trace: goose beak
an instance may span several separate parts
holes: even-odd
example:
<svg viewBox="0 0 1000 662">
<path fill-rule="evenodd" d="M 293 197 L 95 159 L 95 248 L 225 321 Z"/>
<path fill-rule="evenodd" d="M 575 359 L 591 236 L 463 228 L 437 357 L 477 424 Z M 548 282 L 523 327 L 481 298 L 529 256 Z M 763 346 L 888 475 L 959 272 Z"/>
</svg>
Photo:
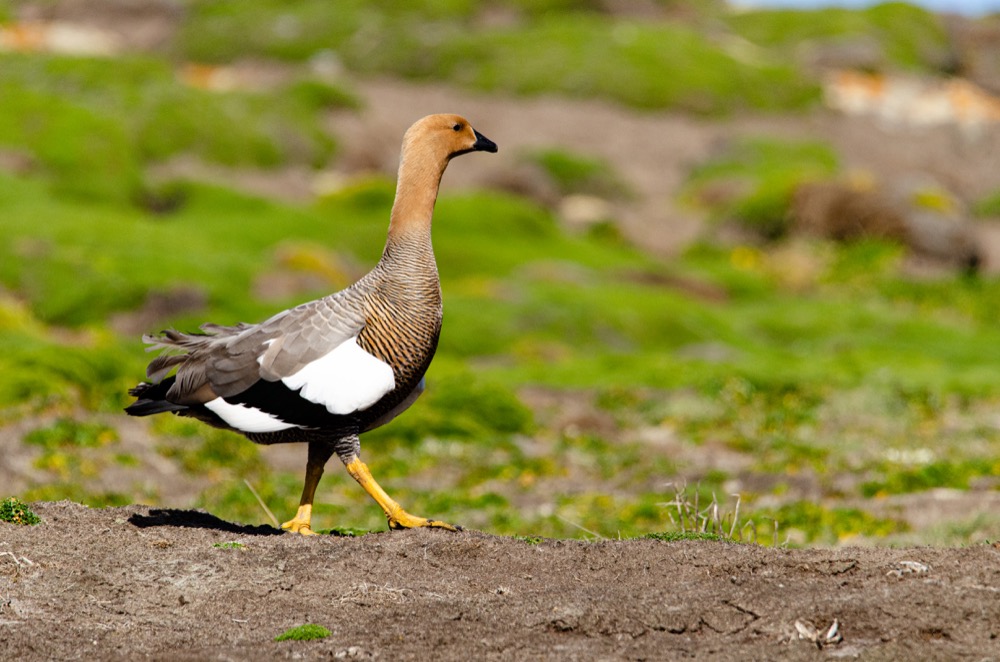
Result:
<svg viewBox="0 0 1000 662">
<path fill-rule="evenodd" d="M 497 145 L 492 141 L 474 129 L 473 130 L 476 137 L 476 141 L 472 148 L 475 151 L 483 151 L 492 153 L 496 153 L 498 149 Z"/>
</svg>

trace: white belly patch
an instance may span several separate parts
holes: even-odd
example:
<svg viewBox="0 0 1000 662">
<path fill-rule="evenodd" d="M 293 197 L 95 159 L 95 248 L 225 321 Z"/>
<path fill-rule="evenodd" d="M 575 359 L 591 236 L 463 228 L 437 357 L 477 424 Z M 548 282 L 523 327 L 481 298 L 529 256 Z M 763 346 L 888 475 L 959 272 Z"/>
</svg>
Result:
<svg viewBox="0 0 1000 662">
<path fill-rule="evenodd" d="M 231 404 L 220 397 L 205 403 L 205 407 L 212 411 L 230 426 L 241 431 L 255 433 L 273 432 L 298 427 L 293 424 L 282 421 L 278 418 L 257 408 L 239 404 Z"/>
</svg>

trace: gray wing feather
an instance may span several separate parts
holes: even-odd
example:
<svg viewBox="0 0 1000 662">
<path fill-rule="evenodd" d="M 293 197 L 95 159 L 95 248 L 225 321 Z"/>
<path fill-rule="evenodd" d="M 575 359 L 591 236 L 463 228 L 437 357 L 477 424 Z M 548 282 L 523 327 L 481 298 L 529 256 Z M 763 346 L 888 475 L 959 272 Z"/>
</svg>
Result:
<svg viewBox="0 0 1000 662">
<path fill-rule="evenodd" d="M 293 374 L 309 363 L 323 356 L 361 331 L 365 324 L 364 307 L 357 292 L 351 289 L 284 311 L 257 325 L 240 324 L 235 326 L 205 325 L 201 327 L 205 335 L 190 335 L 171 330 L 158 337 L 143 337 L 152 350 L 183 351 L 179 354 L 164 354 L 151 361 L 146 374 L 155 381 L 162 380 L 174 366 L 179 366 L 175 382 L 166 394 L 171 401 L 186 404 L 203 401 L 210 397 L 235 395 L 247 389 L 260 379 L 276 381 Z M 206 395 L 205 385 L 210 386 L 210 394 Z"/>
<path fill-rule="evenodd" d="M 285 312 L 275 326 L 266 322 L 262 325 L 262 331 L 271 342 L 264 352 L 262 361 L 258 365 L 261 377 L 273 381 L 292 375 L 309 363 L 325 355 L 344 342 L 358 334 L 364 326 L 365 318 L 362 305 L 348 306 L 342 297 L 323 299 Z M 257 351 L 254 361 L 262 354 Z"/>
</svg>

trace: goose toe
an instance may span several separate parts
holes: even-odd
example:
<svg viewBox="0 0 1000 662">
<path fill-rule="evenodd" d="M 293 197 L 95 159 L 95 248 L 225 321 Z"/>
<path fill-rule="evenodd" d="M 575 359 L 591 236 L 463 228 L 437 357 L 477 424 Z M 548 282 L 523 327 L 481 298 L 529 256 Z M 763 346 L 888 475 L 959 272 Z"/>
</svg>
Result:
<svg viewBox="0 0 1000 662">
<path fill-rule="evenodd" d="M 430 528 L 438 528 L 456 532 L 463 531 L 462 527 L 438 520 L 429 519 L 412 515 L 401 509 L 387 517 L 390 530 L 396 530 L 425 527 Z"/>
<path fill-rule="evenodd" d="M 311 505 L 300 506 L 294 518 L 281 524 L 281 528 L 290 532 L 308 536 L 317 535 L 311 528 Z"/>
</svg>

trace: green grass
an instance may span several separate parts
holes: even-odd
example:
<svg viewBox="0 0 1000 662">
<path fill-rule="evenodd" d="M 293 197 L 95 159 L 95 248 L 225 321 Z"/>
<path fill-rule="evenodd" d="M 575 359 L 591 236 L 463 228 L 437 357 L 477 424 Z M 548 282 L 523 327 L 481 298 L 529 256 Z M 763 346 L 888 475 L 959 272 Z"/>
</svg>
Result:
<svg viewBox="0 0 1000 662">
<path fill-rule="evenodd" d="M 733 144 L 693 170 L 684 199 L 777 240 L 764 246 L 696 246 L 666 263 L 608 237 L 564 233 L 551 211 L 516 196 L 484 192 L 441 196 L 435 216 L 435 244 L 445 300 L 445 327 L 426 393 L 407 414 L 363 439 L 364 456 L 376 477 L 408 511 L 537 543 L 541 538 L 690 537 L 691 526 L 671 531 L 678 483 L 701 505 L 741 496 L 740 537 L 762 543 L 830 544 L 863 539 L 900 540 L 915 533 L 877 503 L 929 489 L 996 490 L 1000 355 L 1000 290 L 995 276 L 912 281 L 902 270 L 900 248 L 884 243 L 782 243 L 789 194 L 800 182 L 837 174 L 840 158 L 827 144 L 753 136 Z M 116 335 L 110 321 L 160 293 L 188 289 L 204 294 L 206 309 L 148 321 L 150 329 L 261 320 L 276 311 L 341 287 L 380 257 L 393 193 L 392 181 L 365 178 L 311 205 L 285 205 L 186 180 L 149 183 L 148 166 L 181 154 L 233 167 L 322 166 L 336 145 L 321 129 L 326 109 L 357 104 L 344 90 L 303 72 L 272 92 L 213 94 L 180 85 L 173 62 L 146 55 L 106 59 L 0 54 L 0 149 L 20 153 L 32 164 L 24 175 L 0 174 L 0 424 L 20 423 L 22 447 L 38 478 L 21 495 L 28 500 L 71 499 L 96 506 L 159 501 L 147 479 L 149 457 L 114 422 L 149 359 L 137 337 Z M 347 1 L 333 14 L 325 2 L 192 3 L 174 51 L 178 57 L 222 61 L 256 55 L 300 62 L 331 48 L 353 72 L 439 79 L 486 90 L 608 99 L 643 108 L 669 107 L 706 115 L 806 108 L 817 96 L 816 82 L 796 64 L 798 49 L 862 37 L 875 40 L 890 66 L 932 70 L 940 41 L 934 19 L 896 4 L 863 11 L 699 13 L 688 23 L 629 20 L 602 15 L 592 3 L 517 0 L 518 20 L 502 26 L 480 22 L 483 2 L 457 1 L 393 6 Z M 209 483 L 192 504 L 227 519 L 262 523 L 264 515 L 243 478 L 281 519 L 295 512 L 302 486 L 302 472 L 275 470 L 270 449 L 190 421 L 164 416 L 148 422 L 158 460 Z M 321 484 L 314 522 L 341 534 L 385 530 L 385 516 L 335 462 Z M 605 161 L 554 146 L 531 156 L 565 193 L 620 194 L 619 178 Z M 252 296 L 261 275 L 291 272 L 315 275 L 311 288 L 266 302 Z M 933 540 L 955 543 L 996 532 L 996 522 L 975 520 L 948 527 Z M 995 205 L 989 197 L 976 207 L 987 216 Z M 109 470 L 130 478 L 103 482 Z"/>
<path fill-rule="evenodd" d="M 767 238 L 775 238 L 785 235 L 789 229 L 791 200 L 796 187 L 810 181 L 828 178 L 837 173 L 839 158 L 830 146 L 819 142 L 794 142 L 762 137 L 740 139 L 710 161 L 695 168 L 690 173 L 683 197 L 690 202 L 707 210 L 716 220 L 731 221 Z"/>
<path fill-rule="evenodd" d="M 17 525 L 34 525 L 40 523 L 41 519 L 31 511 L 30 507 L 15 497 L 9 497 L 0 502 L 0 521 Z"/>
<path fill-rule="evenodd" d="M 802 108 L 818 99 L 818 87 L 792 64 L 776 60 L 749 63 L 732 56 L 695 29 L 672 23 L 640 23 L 627 20 L 611 21 L 593 16 L 573 15 L 541 20 L 529 26 L 463 36 L 446 43 L 437 58 L 424 70 L 410 72 L 420 78 L 443 70 L 447 76 L 480 89 L 532 94 L 556 92 L 575 97 L 605 98 L 639 108 L 673 108 L 698 114 L 719 115 L 744 109 L 767 110 Z"/>
<path fill-rule="evenodd" d="M 242 550 L 247 549 L 246 545 L 237 541 L 230 541 L 226 542 L 213 543 L 212 548 L 225 549 L 233 549 Z"/>
<path fill-rule="evenodd" d="M 480 89 L 527 94 L 550 93 L 603 98 L 642 108 L 676 108 L 702 114 L 720 114 L 745 109 L 771 110 L 802 107 L 818 100 L 818 85 L 786 59 L 770 58 L 749 62 L 733 55 L 697 28 L 674 22 L 637 22 L 564 7 L 528 13 L 525 20 L 509 27 L 485 27 L 475 19 L 483 5 L 475 2 L 424 3 L 419 7 L 350 2 L 340 3 L 335 14 L 321 1 L 300 2 L 292 12 L 285 3 L 266 1 L 241 4 L 239 8 L 223 3 L 195 2 L 179 36 L 179 49 L 195 60 L 226 61 L 250 55 L 303 61 L 324 50 L 334 50 L 347 67 L 362 74 L 392 74 L 419 79 L 448 80 Z"/>
<path fill-rule="evenodd" d="M 26 434 L 23 439 L 25 443 L 37 445 L 49 449 L 59 448 L 64 446 L 73 447 L 102 447 L 118 441 L 118 432 L 113 428 L 100 423 L 81 422 L 70 418 L 59 418 L 51 426 L 36 428 Z"/>
<path fill-rule="evenodd" d="M 609 198 L 627 198 L 631 194 L 626 183 L 608 162 L 600 158 L 583 155 L 559 148 L 536 150 L 525 155 L 525 161 L 538 165 L 553 182 L 561 195 L 574 194 L 585 194 L 601 196 Z"/>
<path fill-rule="evenodd" d="M 846 48 L 850 46 L 873 45 L 877 52 L 876 64 L 889 69 L 900 68 L 918 71 L 938 70 L 947 62 L 949 45 L 947 31 L 941 19 L 928 11 L 902 2 L 887 2 L 865 9 L 830 8 L 815 10 L 786 9 L 741 11 L 729 14 L 725 19 L 728 26 L 738 35 L 771 53 L 782 52 L 791 57 L 800 56 L 822 46 Z"/>
<path fill-rule="evenodd" d="M 22 303 L 4 297 L 0 293 L 0 340 L 5 350 L 0 357 L 0 370 L 5 376 L 0 382 L 0 422 L 9 408 L 25 404 L 41 407 L 73 403 L 90 408 L 116 407 L 126 401 L 122 391 L 134 378 L 135 370 L 141 370 L 142 362 L 129 351 L 118 338 L 103 328 L 90 330 L 70 340 L 39 320 L 34 312 Z"/>
<path fill-rule="evenodd" d="M 132 504 L 136 499 L 137 492 L 128 494 L 113 490 L 102 490 L 91 483 L 86 484 L 69 476 L 63 477 L 55 476 L 50 481 L 32 487 L 25 491 L 25 498 L 34 501 L 54 501 L 69 500 L 95 508 L 114 507 L 122 507 Z"/>
<path fill-rule="evenodd" d="M 346 526 L 339 526 L 326 529 L 322 529 L 315 531 L 319 534 L 324 535 L 330 535 L 342 537 L 357 537 L 365 535 L 371 532 L 370 530 Z"/>
<path fill-rule="evenodd" d="M 696 247 L 667 266 L 622 245 L 563 233 L 547 210 L 511 196 L 481 193 L 441 197 L 435 221 L 435 240 L 445 299 L 445 329 L 424 398 L 395 423 L 365 437 L 365 456 L 377 478 L 409 511 L 507 535 L 533 531 L 549 537 L 626 537 L 665 531 L 672 495 L 663 482 L 681 476 L 700 483 L 706 501 L 736 475 L 699 473 L 641 439 L 643 429 L 671 430 L 683 445 L 714 445 L 744 456 L 759 480 L 743 500 L 763 542 L 771 540 L 770 516 L 797 541 L 832 543 L 852 537 L 905 534 L 895 520 L 844 511 L 839 505 L 808 512 L 776 508 L 757 512 L 752 500 L 764 495 L 793 506 L 800 497 L 793 476 L 815 476 L 816 488 L 829 499 L 978 484 L 994 472 L 988 458 L 1000 440 L 986 413 L 999 401 L 1000 335 L 992 321 L 1000 295 L 993 281 L 957 277 L 915 284 L 899 274 L 898 250 L 882 244 L 800 245 L 816 266 L 806 284 L 786 282 L 782 249 Z M 162 320 L 157 326 L 193 328 L 202 321 L 254 321 L 321 292 L 303 292 L 286 301 L 259 302 L 248 295 L 257 273 L 282 266 L 289 246 L 334 246 L 349 262 L 373 264 L 381 248 L 393 188 L 381 179 L 362 182 L 313 206 L 289 207 L 210 187 L 186 185 L 188 204 L 164 219 L 106 202 L 51 198 L 42 181 L 0 176 L 5 243 L 0 246 L 0 279 L 20 300 L 0 305 L 0 335 L 8 339 L 3 393 L 10 417 L 25 406 L 43 409 L 81 402 L 92 411 L 115 411 L 127 401 L 123 391 L 141 377 L 146 356 L 135 338 L 119 338 L 106 330 L 108 316 L 137 306 L 149 292 L 180 286 L 205 288 L 208 311 Z M 191 421 L 162 417 L 152 422 L 158 452 L 185 472 L 213 480 L 195 504 L 227 519 L 262 522 L 263 513 L 240 479 L 248 478 L 279 518 L 294 513 L 301 489 L 301 473 L 273 471 L 266 449 Z M 122 450 L 101 423 L 65 416 L 30 434 L 40 453 L 36 463 L 52 480 L 27 491 L 30 498 L 71 498 L 99 506 L 152 497 L 102 490 L 92 482 Z M 346 473 L 330 466 L 315 511 L 317 524 L 384 530 L 384 517 Z M 557 428 L 558 415 L 529 409 L 516 393 L 527 385 L 593 398 L 591 407 L 614 419 L 614 428 Z M 887 450 L 917 443 L 950 462 L 944 474 L 888 461 Z M 692 279 L 718 289 L 724 298 L 705 298 L 663 283 L 664 276 Z M 185 237 L 185 250 L 163 253 L 175 237 Z M 104 465 L 90 454 L 104 445 L 110 450 Z M 954 418 L 971 421 L 967 430 L 947 427 Z M 544 498 L 548 503 L 523 510 L 517 504 Z M 857 477 L 834 484 L 830 475 Z"/>
<path fill-rule="evenodd" d="M 536 536 L 530 536 L 518 535 L 513 538 L 520 541 L 530 546 L 535 546 L 539 544 L 543 541 L 543 538 Z"/>
<path fill-rule="evenodd" d="M 924 71 L 938 70 L 946 64 L 948 43 L 945 28 L 930 12 L 897 2 L 862 10 L 831 9 L 818 11 L 772 10 L 730 12 L 702 3 L 688 3 L 685 19 L 669 18 L 638 21 L 628 17 L 609 17 L 593 2 L 513 2 L 518 19 L 499 27 L 480 19 L 487 5 L 473 0 L 400 5 L 342 2 L 333 13 L 319 0 L 296 3 L 294 8 L 274 0 L 259 0 L 237 6 L 214 2 L 192 2 L 178 39 L 178 50 L 194 60 L 225 61 L 254 56 L 301 62 L 331 49 L 349 69 L 362 74 L 389 74 L 419 79 L 447 80 L 474 88 L 524 94 L 557 93 L 574 97 L 604 98 L 639 108 L 673 108 L 698 114 L 717 115 L 750 110 L 804 109 L 819 99 L 819 85 L 806 66 L 817 48 L 871 43 L 876 66 Z"/>
<path fill-rule="evenodd" d="M 33 463 L 34 468 L 44 471 L 54 480 L 68 483 L 78 479 L 93 479 L 99 476 L 102 470 L 109 465 L 110 454 L 95 452 L 119 442 L 117 430 L 104 424 L 78 421 L 67 416 L 56 420 L 53 424 L 36 428 L 24 434 L 23 443 L 38 447 L 42 450 Z M 108 498 L 112 501 L 122 501 L 109 493 Z M 39 500 L 39 496 L 32 494 L 34 500 Z"/>
<path fill-rule="evenodd" d="M 1000 461 L 989 458 L 964 458 L 957 461 L 946 460 L 926 463 L 918 466 L 901 466 L 897 463 L 886 463 L 872 467 L 871 471 L 880 477 L 865 482 L 861 487 L 862 494 L 867 497 L 873 497 L 914 492 L 937 488 L 969 489 L 971 481 L 976 478 L 983 478 L 1000 475 Z"/>
<path fill-rule="evenodd" d="M 143 166 L 185 153 L 221 165 L 269 167 L 290 163 L 317 166 L 324 164 L 334 151 L 334 141 L 319 127 L 321 109 L 352 104 L 350 96 L 328 84 L 305 77 L 291 80 L 286 87 L 270 94 L 243 92 L 217 93 L 190 88 L 180 83 L 170 63 L 147 56 L 115 57 L 112 66 L 107 59 L 0 53 L 0 67 L 5 71 L 0 83 L 0 147 L 18 148 L 32 157 L 57 194 L 127 203 L 143 196 Z"/>
<path fill-rule="evenodd" d="M 997 191 L 977 201 L 973 206 L 973 213 L 979 217 L 1000 217 L 1000 191 Z"/>
<path fill-rule="evenodd" d="M 779 526 L 778 530 L 779 542 L 789 539 L 795 544 L 828 544 L 845 543 L 862 536 L 876 539 L 907 531 L 907 527 L 903 522 L 890 518 L 878 517 L 858 508 L 828 507 L 806 501 L 801 501 L 771 510 L 763 508 L 757 513 L 759 517 L 771 519 L 778 522 Z"/>
<path fill-rule="evenodd" d="M 278 642 L 283 641 L 307 641 L 329 637 L 332 633 L 326 628 L 322 626 L 313 624 L 306 624 L 294 627 L 275 637 L 274 641 Z"/>
<path fill-rule="evenodd" d="M 169 440 L 159 445 L 158 450 L 161 455 L 174 461 L 186 471 L 210 475 L 223 471 L 234 474 L 240 478 L 257 476 L 263 467 L 260 449 L 255 445 L 246 443 L 244 439 L 224 431 L 212 429 L 206 430 L 201 428 L 201 424 L 193 420 L 170 416 L 153 419 L 155 428 Z"/>
</svg>

